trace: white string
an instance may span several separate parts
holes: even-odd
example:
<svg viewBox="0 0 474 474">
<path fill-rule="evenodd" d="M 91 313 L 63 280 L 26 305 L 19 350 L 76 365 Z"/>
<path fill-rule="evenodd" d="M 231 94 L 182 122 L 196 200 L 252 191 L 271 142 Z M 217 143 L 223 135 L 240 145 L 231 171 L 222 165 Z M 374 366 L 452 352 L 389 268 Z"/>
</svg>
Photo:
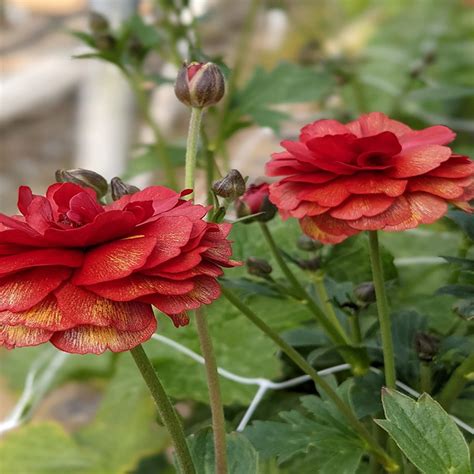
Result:
<svg viewBox="0 0 474 474">
<path fill-rule="evenodd" d="M 51 351 L 45 351 L 40 356 L 32 365 L 27 374 L 23 391 L 18 401 L 10 413 L 0 424 L 0 436 L 4 433 L 22 424 L 33 411 L 37 404 L 47 391 L 56 374 L 65 361 L 69 354 L 61 352 L 54 353 L 53 358 Z M 42 364 L 49 358 L 51 358 L 40 377 L 36 377 L 42 368 Z M 26 409 L 29 408 L 29 413 Z M 35 383 L 38 378 L 38 382 Z"/>
<path fill-rule="evenodd" d="M 14 408 L 4 421 L 0 423 L 0 435 L 24 423 L 48 388 L 57 372 L 70 354 L 59 352 L 52 358 L 35 387 L 37 376 L 44 358 L 44 354 L 32 365 L 27 375 L 23 392 Z M 224 378 L 246 385 L 257 385 L 258 389 L 253 399 L 238 426 L 236 431 L 242 431 L 248 424 L 263 398 L 268 390 L 279 390 L 298 385 L 312 379 L 307 375 L 303 375 L 281 382 L 276 382 L 263 378 L 252 378 L 240 376 L 218 366 L 217 372 Z M 163 343 L 203 365 L 205 364 L 204 358 L 200 355 L 183 345 L 162 335 L 154 334 L 152 339 Z M 323 376 L 350 369 L 350 364 L 341 364 L 317 372 Z M 420 393 L 400 381 L 396 381 L 396 385 L 412 396 L 419 397 Z M 456 424 L 471 434 L 474 434 L 474 428 L 456 417 L 451 415 Z M 371 366 L 370 370 L 376 373 L 382 372 L 378 369 Z M 30 413 L 25 413 L 25 409 L 30 405 Z"/>
</svg>

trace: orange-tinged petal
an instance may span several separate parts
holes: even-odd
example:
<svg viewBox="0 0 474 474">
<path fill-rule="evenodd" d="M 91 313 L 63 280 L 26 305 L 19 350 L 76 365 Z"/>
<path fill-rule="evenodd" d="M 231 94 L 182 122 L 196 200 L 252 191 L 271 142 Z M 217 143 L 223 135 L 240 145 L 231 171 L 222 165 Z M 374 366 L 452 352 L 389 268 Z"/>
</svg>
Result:
<svg viewBox="0 0 474 474">
<path fill-rule="evenodd" d="M 53 332 L 47 330 L 36 328 L 30 328 L 22 326 L 16 326 L 0 325 L 0 346 L 4 346 L 8 349 L 12 349 L 16 347 L 20 347 L 35 346 L 47 342 L 53 334 Z"/>
<path fill-rule="evenodd" d="M 448 209 L 447 203 L 442 199 L 433 195 L 420 192 L 406 194 L 407 201 L 409 205 L 411 213 L 410 218 L 398 224 L 385 226 L 384 230 L 389 231 L 402 231 L 407 229 L 416 227 L 421 224 L 430 224 L 441 218 L 446 213 Z"/>
<path fill-rule="evenodd" d="M 209 304 L 220 296 L 220 287 L 216 280 L 213 278 L 205 276 L 200 276 L 193 279 L 195 285 L 192 291 L 191 291 L 185 295 L 171 296 L 165 296 L 157 295 L 145 297 L 140 300 L 146 301 L 152 304 L 162 312 L 168 314 L 179 314 L 187 310 L 195 309 L 204 304 Z"/>
<path fill-rule="evenodd" d="M 65 280 L 70 276 L 71 270 L 64 267 L 40 267 L 20 272 L 0 278 L 0 311 L 8 310 L 16 312 L 23 311 L 31 308 L 45 298 L 48 294 L 54 290 Z"/>
<path fill-rule="evenodd" d="M 84 289 L 70 284 L 65 284 L 56 294 L 60 310 L 67 319 L 74 321 L 76 325 L 89 325 L 105 327 L 113 327 L 121 331 L 138 331 L 143 329 L 148 326 L 151 319 L 154 318 L 150 305 L 133 301 L 129 302 L 118 302 L 107 299 Z"/>
<path fill-rule="evenodd" d="M 464 182 L 461 180 L 440 178 L 432 176 L 418 176 L 409 180 L 408 187 L 409 192 L 422 191 L 447 199 L 455 199 L 461 197 L 465 189 L 460 185 Z"/>
<path fill-rule="evenodd" d="M 156 239 L 153 237 L 145 237 L 138 235 L 129 238 L 111 242 L 97 247 L 88 252 L 85 257 L 83 265 L 75 274 L 73 278 L 73 282 L 78 285 L 90 285 L 123 278 L 144 266 L 147 259 L 152 252 L 156 244 Z"/>
<path fill-rule="evenodd" d="M 187 293 L 193 289 L 194 285 L 191 281 L 168 280 L 163 278 L 138 274 L 134 274 L 126 278 L 90 286 L 86 288 L 100 296 L 116 301 L 130 301 L 149 294 L 178 295 Z"/>
<path fill-rule="evenodd" d="M 306 217 L 300 220 L 300 226 L 305 234 L 315 239 L 327 244 L 336 244 L 341 242 L 350 236 L 356 234 L 358 231 L 351 228 L 344 221 L 333 218 L 326 214 L 313 217 Z"/>
<path fill-rule="evenodd" d="M 415 147 L 392 158 L 392 162 L 393 168 L 386 171 L 386 176 L 394 178 L 405 178 L 424 174 L 436 168 L 442 163 L 448 160 L 451 155 L 451 149 L 447 147 L 438 145 L 426 145 L 428 146 Z"/>
<path fill-rule="evenodd" d="M 85 354 L 89 353 L 100 354 L 108 349 L 114 352 L 120 352 L 127 351 L 150 339 L 156 329 L 157 323 L 154 317 L 145 328 L 139 331 L 121 331 L 112 327 L 78 326 L 68 330 L 54 333 L 50 342 L 59 349 L 67 353 Z"/>
<path fill-rule="evenodd" d="M 407 180 L 391 178 L 385 176 L 379 173 L 371 172 L 362 172 L 353 176 L 344 178 L 340 183 L 352 194 L 386 194 L 387 196 L 396 197 L 402 195 L 406 188 Z"/>
<path fill-rule="evenodd" d="M 19 312 L 4 311 L 0 312 L 0 324 L 7 324 L 11 326 L 15 326 L 19 325 L 31 328 L 41 328 L 51 331 L 55 331 L 67 329 L 75 325 L 74 321 L 64 317 L 60 310 L 54 295 L 48 295 L 44 300 L 27 310 Z"/>
<path fill-rule="evenodd" d="M 399 196 L 387 210 L 377 215 L 370 217 L 362 217 L 358 219 L 347 222 L 349 226 L 360 231 L 365 230 L 381 230 L 389 226 L 395 226 L 411 218 L 412 213 L 408 201 L 404 196 Z"/>
<path fill-rule="evenodd" d="M 351 196 L 339 206 L 329 212 L 332 217 L 345 220 L 354 220 L 364 216 L 373 216 L 381 213 L 388 209 L 391 206 L 395 199 L 394 197 L 390 197 L 383 194 L 372 194 L 370 195 L 365 195 Z"/>
<path fill-rule="evenodd" d="M 311 186 L 311 190 L 304 190 L 297 193 L 298 200 L 302 200 L 315 202 L 321 206 L 326 207 L 334 207 L 340 204 L 351 195 L 341 180 L 336 179 L 336 180 L 324 184 Z"/>
</svg>

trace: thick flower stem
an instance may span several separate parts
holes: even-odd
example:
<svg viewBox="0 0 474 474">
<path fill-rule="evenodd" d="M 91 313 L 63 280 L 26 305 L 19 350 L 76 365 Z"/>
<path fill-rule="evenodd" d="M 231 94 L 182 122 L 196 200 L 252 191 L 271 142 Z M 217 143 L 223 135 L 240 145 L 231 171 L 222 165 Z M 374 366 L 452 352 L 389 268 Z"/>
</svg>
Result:
<svg viewBox="0 0 474 474">
<path fill-rule="evenodd" d="M 338 320 L 336 325 L 330 320 L 316 304 L 311 296 L 307 292 L 287 265 L 272 236 L 268 227 L 264 222 L 259 222 L 260 226 L 265 239 L 272 254 L 284 274 L 295 291 L 306 303 L 308 307 L 315 317 L 336 344 L 346 345 L 350 343 L 348 336 L 344 332 Z"/>
<path fill-rule="evenodd" d="M 431 385 L 432 375 L 431 364 L 428 362 L 421 362 L 420 365 L 420 392 L 430 394 L 431 392 Z"/>
<path fill-rule="evenodd" d="M 188 133 L 186 154 L 185 173 L 185 188 L 194 190 L 195 182 L 196 161 L 200 127 L 203 109 L 194 107 L 191 110 L 191 114 Z M 194 192 L 189 197 L 194 196 Z"/>
<path fill-rule="evenodd" d="M 376 294 L 376 298 L 382 342 L 384 361 L 385 375 L 386 387 L 396 389 L 396 376 L 394 355 L 389 308 L 385 289 L 385 285 L 377 231 L 369 231 L 370 257 L 371 261 L 373 278 Z"/>
<path fill-rule="evenodd" d="M 139 345 L 130 351 L 138 368 L 142 375 L 156 404 L 160 416 L 172 439 L 176 452 L 176 457 L 182 473 L 185 474 L 193 474 L 196 472 L 186 440 L 181 422 L 168 397 L 155 371 L 142 346 Z"/>
<path fill-rule="evenodd" d="M 331 400 L 347 421 L 365 442 L 369 451 L 373 453 L 388 472 L 395 472 L 399 467 L 377 443 L 363 424 L 357 419 L 352 410 L 340 397 L 337 393 L 297 351 L 287 343 L 232 292 L 228 289 L 222 287 L 222 293 L 228 300 L 232 304 L 266 335 L 271 338 L 290 359 L 304 372 L 311 377 L 317 388 L 325 393 Z"/>
<path fill-rule="evenodd" d="M 474 354 L 472 354 L 460 364 L 451 376 L 438 397 L 438 402 L 442 405 L 445 410 L 449 410 L 452 404 L 459 396 L 467 383 L 474 378 Z"/>
<path fill-rule="evenodd" d="M 224 412 L 221 397 L 219 379 L 216 360 L 214 353 L 213 346 L 206 319 L 206 313 L 201 309 L 197 309 L 195 315 L 196 323 L 202 354 L 207 364 L 205 364 L 212 416 L 212 425 L 214 438 L 215 456 L 215 474 L 223 474 L 227 473 L 226 434 Z"/>
<path fill-rule="evenodd" d="M 227 457 L 225 423 L 224 412 L 221 397 L 219 380 L 217 370 L 217 365 L 212 343 L 205 314 L 197 309 L 195 316 L 199 340 L 202 353 L 205 360 L 205 364 L 210 402 L 212 417 L 212 421 L 214 441 L 215 463 L 215 470 L 216 474 L 227 474 Z M 201 121 L 203 112 L 203 108 L 192 108 L 187 141 L 185 172 L 185 188 L 194 190 L 188 198 L 194 199 L 196 160 Z"/>
</svg>

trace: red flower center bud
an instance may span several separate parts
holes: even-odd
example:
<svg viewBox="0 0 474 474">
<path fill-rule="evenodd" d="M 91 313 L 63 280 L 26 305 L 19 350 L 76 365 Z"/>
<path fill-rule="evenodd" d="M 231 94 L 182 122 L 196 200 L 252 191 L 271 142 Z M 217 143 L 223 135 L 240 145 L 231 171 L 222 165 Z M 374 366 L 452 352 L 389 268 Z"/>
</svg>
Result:
<svg viewBox="0 0 474 474">
<path fill-rule="evenodd" d="M 191 81 L 192 79 L 199 70 L 203 67 L 203 63 L 193 63 L 189 65 L 187 69 L 188 80 Z"/>
</svg>

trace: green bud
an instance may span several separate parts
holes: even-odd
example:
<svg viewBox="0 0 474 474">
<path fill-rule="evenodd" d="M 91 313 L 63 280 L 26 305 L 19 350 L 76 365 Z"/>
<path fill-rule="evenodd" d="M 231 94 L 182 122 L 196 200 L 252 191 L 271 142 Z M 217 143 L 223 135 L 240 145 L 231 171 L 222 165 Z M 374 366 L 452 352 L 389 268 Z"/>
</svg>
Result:
<svg viewBox="0 0 474 474">
<path fill-rule="evenodd" d="M 415 350 L 418 355 L 419 359 L 425 362 L 431 362 L 438 352 L 440 346 L 440 342 L 439 338 L 431 334 L 423 332 L 418 332 L 415 336 Z"/>
<path fill-rule="evenodd" d="M 376 300 L 375 285 L 371 282 L 363 282 L 354 288 L 353 292 L 355 297 L 357 301 L 366 304 L 375 302 Z"/>
<path fill-rule="evenodd" d="M 114 177 L 111 181 L 110 186 L 112 199 L 115 201 L 121 198 L 126 195 L 134 194 L 140 190 L 138 187 L 128 184 L 124 182 L 118 177 Z"/>
<path fill-rule="evenodd" d="M 323 245 L 322 243 L 304 234 L 298 238 L 297 242 L 297 246 L 300 250 L 309 251 L 315 251 L 321 249 Z"/>
<path fill-rule="evenodd" d="M 245 193 L 246 187 L 246 183 L 244 179 L 238 170 L 232 169 L 225 177 L 221 179 L 214 182 L 212 186 L 212 190 L 214 191 L 217 196 L 234 200 L 241 196 Z"/>
<path fill-rule="evenodd" d="M 320 269 L 321 267 L 321 260 L 319 256 L 309 259 L 304 259 L 298 260 L 297 264 L 301 269 L 311 271 L 316 271 Z"/>
<path fill-rule="evenodd" d="M 115 38 L 115 37 L 110 34 L 105 33 L 105 34 L 101 33 L 96 35 L 95 36 L 95 44 L 97 49 L 105 52 L 114 50 L 116 46 L 117 42 Z"/>
<path fill-rule="evenodd" d="M 255 257 L 248 257 L 246 260 L 246 267 L 249 274 L 260 277 L 265 277 L 271 274 L 273 270 L 272 266 L 264 259 L 259 258 Z"/>
<path fill-rule="evenodd" d="M 95 12 L 90 12 L 88 20 L 90 29 L 92 33 L 106 33 L 109 29 L 109 23 L 106 17 L 99 13 Z"/>
<path fill-rule="evenodd" d="M 205 63 L 193 62 L 189 64 L 185 63 L 178 73 L 175 85 L 175 94 L 180 101 L 188 106 L 199 108 L 211 106 L 219 102 L 225 93 L 225 80 L 223 75 L 218 66 L 211 62 Z"/>
<path fill-rule="evenodd" d="M 95 191 L 99 199 L 106 195 L 108 191 L 108 184 L 105 178 L 93 171 L 79 168 L 77 169 L 61 169 L 56 171 L 55 176 L 57 182 L 62 183 L 68 182 L 91 188 Z"/>
</svg>

